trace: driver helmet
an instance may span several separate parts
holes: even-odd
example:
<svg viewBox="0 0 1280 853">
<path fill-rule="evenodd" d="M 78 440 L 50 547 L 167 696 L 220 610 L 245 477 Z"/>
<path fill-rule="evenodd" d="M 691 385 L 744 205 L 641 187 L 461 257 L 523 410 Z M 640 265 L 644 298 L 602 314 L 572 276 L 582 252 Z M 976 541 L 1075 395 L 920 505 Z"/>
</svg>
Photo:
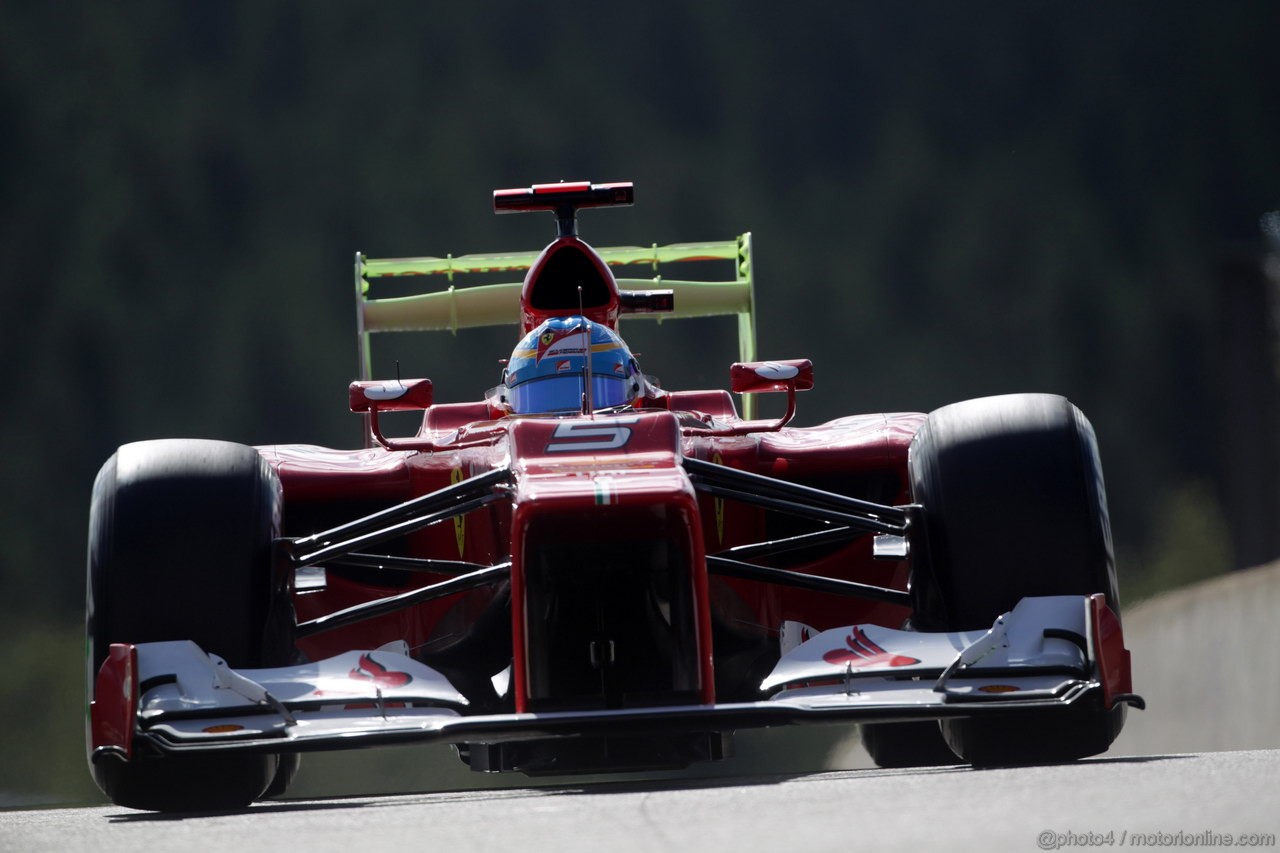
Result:
<svg viewBox="0 0 1280 853">
<path fill-rule="evenodd" d="M 516 347 L 508 363 L 504 379 L 505 401 L 516 415 L 581 412 L 586 385 L 588 349 L 590 358 L 591 405 L 594 411 L 633 404 L 643 393 L 645 382 L 636 361 L 621 338 L 609 328 L 575 315 L 549 319 L 527 334 Z"/>
</svg>

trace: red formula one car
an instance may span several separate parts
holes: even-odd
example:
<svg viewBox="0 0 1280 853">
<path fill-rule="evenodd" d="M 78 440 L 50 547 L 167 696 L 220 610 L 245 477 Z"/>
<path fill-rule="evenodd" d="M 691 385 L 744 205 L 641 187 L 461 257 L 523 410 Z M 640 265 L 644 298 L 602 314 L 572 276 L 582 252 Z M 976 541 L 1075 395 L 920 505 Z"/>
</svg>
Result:
<svg viewBox="0 0 1280 853">
<path fill-rule="evenodd" d="M 631 184 L 562 183 L 494 193 L 497 212 L 552 211 L 560 233 L 541 253 L 357 261 L 359 339 L 365 375 L 349 387 L 350 409 L 366 416 L 368 446 L 350 451 L 300 445 L 251 447 L 209 440 L 148 441 L 122 446 L 100 471 L 92 498 L 88 576 L 89 755 L 96 782 L 116 804 L 157 811 L 234 807 L 284 792 L 304 752 L 443 740 L 475 770 L 579 774 L 673 767 L 724 757 L 736 729 L 806 723 L 857 724 L 870 755 L 885 767 L 964 762 L 980 765 L 1068 760 L 1105 751 L 1135 704 L 1121 631 L 1105 494 L 1094 432 L 1081 412 L 1061 396 L 1025 394 L 964 401 L 927 414 L 860 414 L 805 428 L 788 427 L 798 393 L 814 385 L 810 361 L 754 361 L 750 235 L 729 242 L 594 250 L 577 236 L 577 209 L 631 204 Z M 619 315 L 660 312 L 670 317 L 737 314 L 743 353 L 728 375 L 736 394 L 785 393 L 788 412 L 779 420 L 753 418 L 749 395 L 740 416 L 729 391 L 663 391 L 644 375 L 618 332 Z M 370 335 L 381 331 L 519 323 L 521 336 L 499 386 L 478 402 L 435 403 L 428 379 L 375 381 L 368 376 Z M 527 269 L 523 284 L 481 286 L 372 300 L 367 286 L 381 277 Z M 735 271 L 731 281 L 640 282 L 615 278 L 611 266 L 720 260 Z M 425 413 L 414 436 L 387 439 L 379 415 L 411 409 Z"/>
</svg>

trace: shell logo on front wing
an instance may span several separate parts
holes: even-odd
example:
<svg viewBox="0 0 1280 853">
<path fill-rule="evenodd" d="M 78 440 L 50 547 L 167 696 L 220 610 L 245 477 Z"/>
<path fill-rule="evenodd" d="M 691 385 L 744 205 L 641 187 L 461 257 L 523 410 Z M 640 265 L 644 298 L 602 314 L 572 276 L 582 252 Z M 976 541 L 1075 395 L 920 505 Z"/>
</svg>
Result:
<svg viewBox="0 0 1280 853">
<path fill-rule="evenodd" d="M 375 660 L 370 653 L 362 654 L 356 667 L 350 671 L 349 677 L 356 680 L 373 682 L 378 688 L 397 688 L 405 686 L 413 680 L 412 675 L 406 672 L 390 670 L 385 666 Z"/>
<path fill-rule="evenodd" d="M 846 639 L 847 648 L 839 648 L 829 651 L 823 655 L 823 660 L 831 664 L 846 665 L 855 668 L 861 668 L 879 666 L 895 667 L 910 666 L 921 663 L 919 659 L 903 655 L 888 652 L 869 639 L 860 627 L 855 627 Z"/>
</svg>

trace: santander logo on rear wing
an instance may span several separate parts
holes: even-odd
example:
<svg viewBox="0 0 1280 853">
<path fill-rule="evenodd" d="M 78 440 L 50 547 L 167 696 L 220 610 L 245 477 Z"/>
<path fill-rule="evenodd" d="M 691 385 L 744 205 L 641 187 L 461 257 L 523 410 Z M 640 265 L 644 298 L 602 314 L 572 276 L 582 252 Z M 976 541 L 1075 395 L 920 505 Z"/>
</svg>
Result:
<svg viewBox="0 0 1280 853">
<path fill-rule="evenodd" d="M 576 210 L 582 208 L 630 206 L 634 203 L 634 185 L 630 182 L 595 184 L 588 182 L 562 182 L 549 184 L 538 184 L 528 188 L 494 190 L 493 196 L 494 213 L 518 213 L 536 211 L 552 211 L 557 215 L 558 236 L 576 236 Z"/>
</svg>

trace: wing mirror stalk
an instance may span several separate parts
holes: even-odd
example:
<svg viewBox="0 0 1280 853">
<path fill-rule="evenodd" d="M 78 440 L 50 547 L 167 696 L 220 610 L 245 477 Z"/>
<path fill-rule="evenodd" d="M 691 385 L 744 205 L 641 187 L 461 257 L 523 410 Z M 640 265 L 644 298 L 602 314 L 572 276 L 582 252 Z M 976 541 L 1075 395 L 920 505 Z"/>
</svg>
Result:
<svg viewBox="0 0 1280 853">
<path fill-rule="evenodd" d="M 787 392 L 787 411 L 778 421 L 765 425 L 752 421 L 725 429 L 685 429 L 683 433 L 691 435 L 738 435 L 760 432 L 778 431 L 792 420 L 796 411 L 796 392 L 811 390 L 814 384 L 812 361 L 806 359 L 737 363 L 730 366 L 731 391 L 740 394 Z"/>
<path fill-rule="evenodd" d="M 433 404 L 433 390 L 431 380 L 419 379 L 379 381 L 353 381 L 349 387 L 349 405 L 351 412 L 368 414 L 370 434 L 376 443 L 389 451 L 400 450 L 429 450 L 433 448 L 420 441 L 407 442 L 392 442 L 382 434 L 378 417 L 380 412 L 425 410 Z"/>
</svg>

